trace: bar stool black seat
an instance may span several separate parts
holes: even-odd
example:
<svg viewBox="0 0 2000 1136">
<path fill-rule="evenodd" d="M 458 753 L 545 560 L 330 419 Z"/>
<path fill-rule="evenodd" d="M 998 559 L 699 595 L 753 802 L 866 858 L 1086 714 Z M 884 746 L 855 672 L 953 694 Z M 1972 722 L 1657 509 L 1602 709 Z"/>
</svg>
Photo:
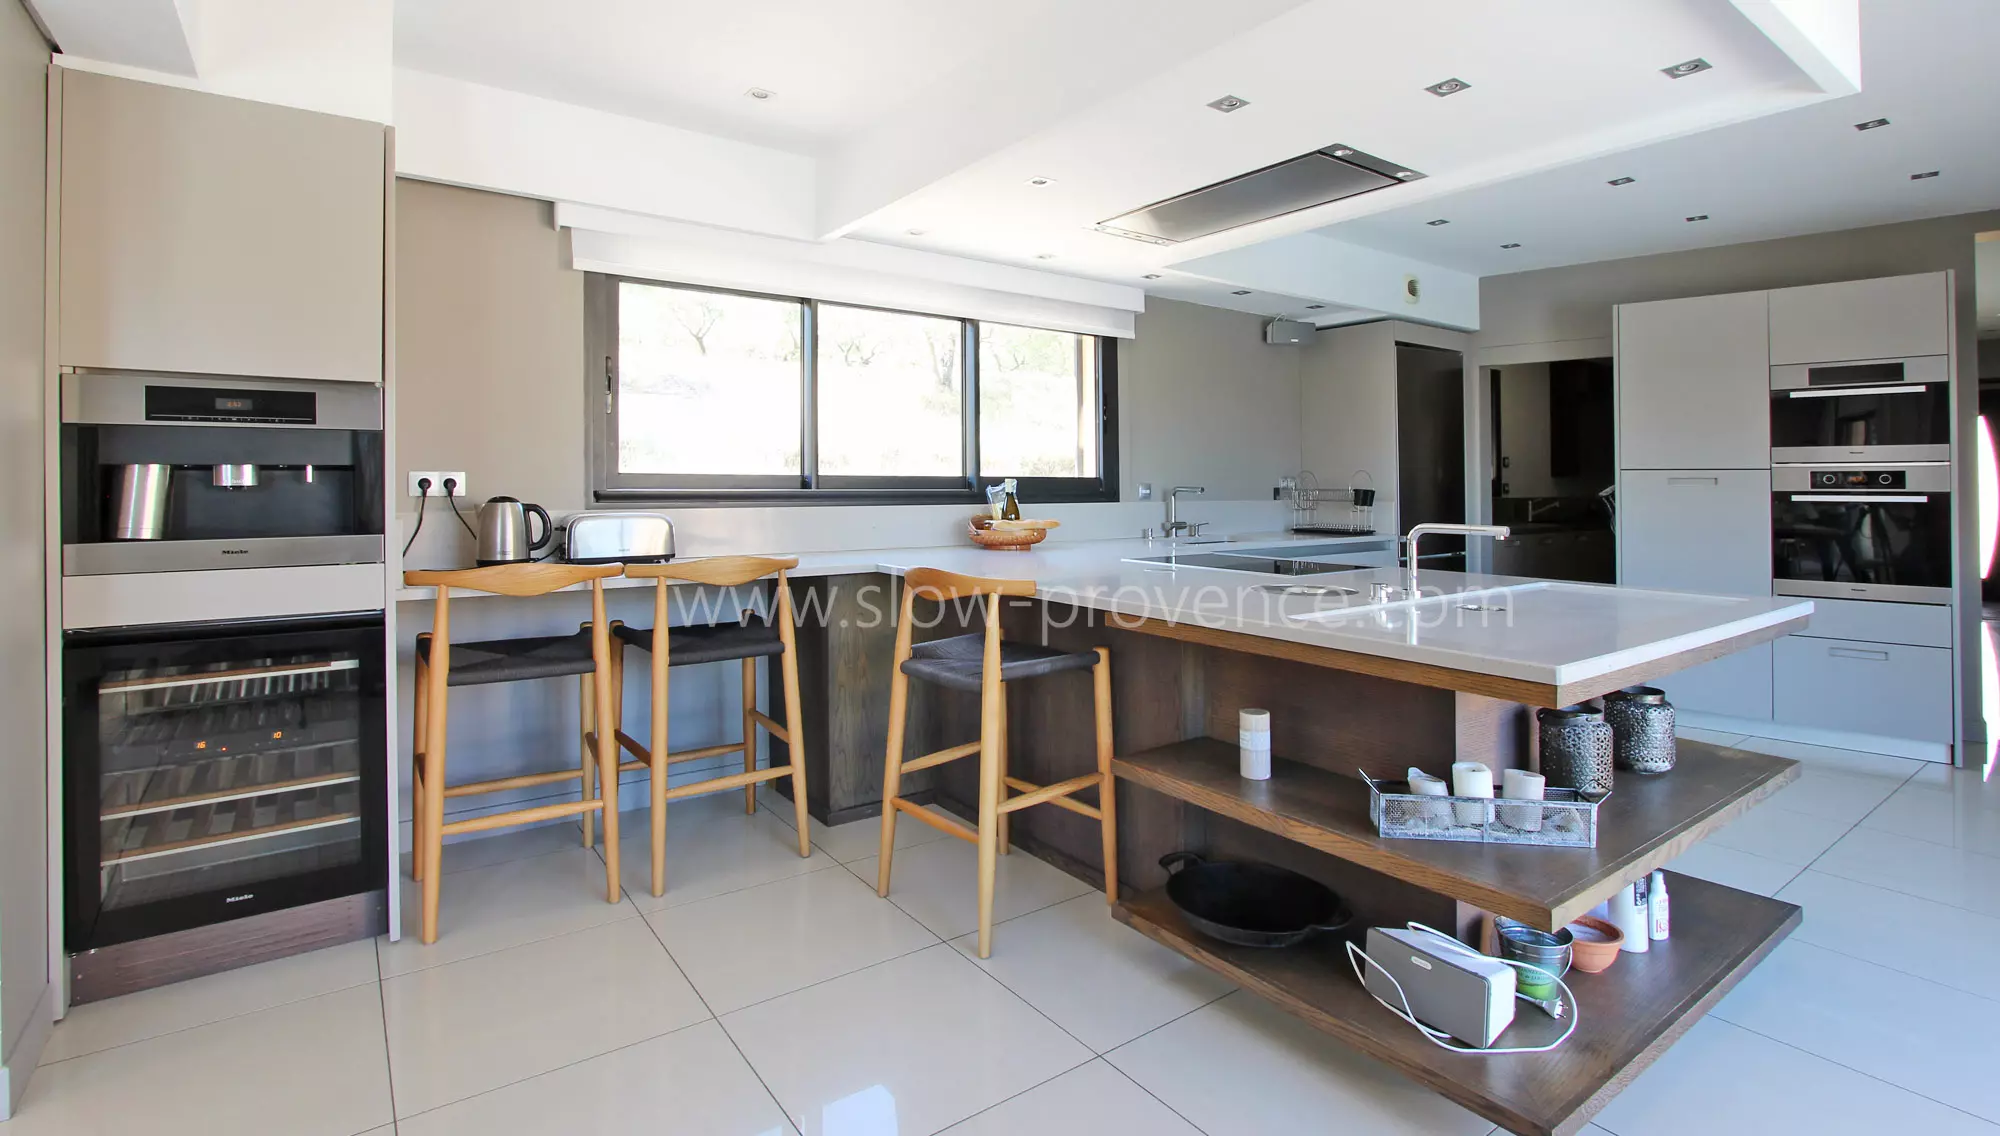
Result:
<svg viewBox="0 0 2000 1136">
<path fill-rule="evenodd" d="M 901 671 L 910 677 L 966 692 L 977 693 L 981 690 L 985 634 L 976 632 L 912 645 L 910 658 L 901 664 Z M 1099 658 L 1095 652 L 1068 653 L 1036 645 L 1002 641 L 1000 676 L 1002 683 L 1023 680 L 1069 671 L 1087 671 L 1097 665 Z"/>
<path fill-rule="evenodd" d="M 587 628 L 568 635 L 451 643 L 447 685 L 455 687 L 590 674 L 595 668 L 590 634 Z M 417 655 L 425 664 L 430 663 L 433 640 L 424 637 L 417 642 Z"/>
</svg>

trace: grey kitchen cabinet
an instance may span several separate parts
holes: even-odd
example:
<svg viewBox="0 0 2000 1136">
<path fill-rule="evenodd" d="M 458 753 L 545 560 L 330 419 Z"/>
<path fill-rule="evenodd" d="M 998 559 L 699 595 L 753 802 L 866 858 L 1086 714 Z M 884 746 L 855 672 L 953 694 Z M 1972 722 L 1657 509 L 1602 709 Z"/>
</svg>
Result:
<svg viewBox="0 0 2000 1136">
<path fill-rule="evenodd" d="M 386 132 L 381 124 L 61 68 L 58 362 L 64 366 L 375 382 L 383 377 L 384 255 Z"/>
<path fill-rule="evenodd" d="M 1767 294 L 1762 291 L 1618 305 L 1615 310 L 1618 466 L 1622 469 L 1755 469 L 1769 466 L 1769 333 Z"/>
<path fill-rule="evenodd" d="M 1769 294 L 1769 361 L 1772 365 L 1946 355 L 1951 347 L 1949 276 L 1942 272 L 1776 289 Z"/>
<path fill-rule="evenodd" d="M 1790 635 L 1776 642 L 1776 720 L 1816 728 L 1943 743 L 1953 741 L 1953 653 L 1948 649 Z"/>
<path fill-rule="evenodd" d="M 1626 586 L 1736 595 L 1771 594 L 1770 479 L 1769 470 L 1621 470 L 1617 498 L 1619 583 Z M 1682 709 L 1764 721 L 1773 715 L 1773 651 L 1766 643 L 1665 678 L 1659 684 Z"/>
</svg>

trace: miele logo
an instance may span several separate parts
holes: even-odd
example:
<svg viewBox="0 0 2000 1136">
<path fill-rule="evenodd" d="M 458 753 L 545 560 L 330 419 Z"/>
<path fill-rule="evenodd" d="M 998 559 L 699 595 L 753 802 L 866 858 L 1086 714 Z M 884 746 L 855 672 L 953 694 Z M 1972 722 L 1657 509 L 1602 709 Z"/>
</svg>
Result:
<svg viewBox="0 0 2000 1136">
<path fill-rule="evenodd" d="M 219 550 L 222 555 L 242 555 L 249 554 L 250 550 L 246 548 L 228 548 Z"/>
<path fill-rule="evenodd" d="M 224 903 L 234 903 L 247 900 L 254 898 L 254 893 L 243 893 L 243 894 L 227 897 Z"/>
</svg>

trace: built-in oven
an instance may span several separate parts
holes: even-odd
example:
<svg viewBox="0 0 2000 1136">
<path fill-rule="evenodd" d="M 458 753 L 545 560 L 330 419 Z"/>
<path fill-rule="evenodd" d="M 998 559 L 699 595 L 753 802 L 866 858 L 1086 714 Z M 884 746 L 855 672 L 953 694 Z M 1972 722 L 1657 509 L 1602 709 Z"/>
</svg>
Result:
<svg viewBox="0 0 2000 1136">
<path fill-rule="evenodd" d="M 382 390 L 370 384 L 79 371 L 63 375 L 61 392 L 60 505 L 65 577 L 219 569 L 382 563 L 385 503 Z"/>
<path fill-rule="evenodd" d="M 1773 463 L 1948 462 L 1951 421 L 1948 358 L 1939 355 L 1898 359 L 1786 365 L 1771 368 L 1771 415 L 1772 457 Z"/>
<path fill-rule="evenodd" d="M 308 905 L 358 904 L 364 924 L 386 919 L 386 700 L 384 622 L 380 612 L 368 614 L 66 633 L 63 645 L 64 940 L 72 962 L 72 996 L 81 1001 L 109 993 L 112 973 L 129 990 L 135 964 L 184 967 L 144 940 Z"/>
<path fill-rule="evenodd" d="M 1812 597 L 1945 604 L 1952 600 L 1952 473 L 1949 463 L 1904 465 L 1778 466 L 1772 472 L 1773 577 L 1776 594 Z"/>
</svg>

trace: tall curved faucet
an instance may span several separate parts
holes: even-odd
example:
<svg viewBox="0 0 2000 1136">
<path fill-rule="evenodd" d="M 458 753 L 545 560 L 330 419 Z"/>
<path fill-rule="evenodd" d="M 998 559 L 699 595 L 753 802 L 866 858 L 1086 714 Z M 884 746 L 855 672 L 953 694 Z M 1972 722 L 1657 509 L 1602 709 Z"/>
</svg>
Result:
<svg viewBox="0 0 2000 1136">
<path fill-rule="evenodd" d="M 1437 534 L 1451 534 L 1469 536 L 1484 536 L 1496 539 L 1506 539 L 1511 535 L 1509 526 L 1438 523 L 1421 523 L 1412 527 L 1402 540 L 1405 560 L 1405 585 L 1408 595 L 1415 596 L 1417 586 L 1418 558 L 1418 545 L 1421 536 Z"/>
</svg>

